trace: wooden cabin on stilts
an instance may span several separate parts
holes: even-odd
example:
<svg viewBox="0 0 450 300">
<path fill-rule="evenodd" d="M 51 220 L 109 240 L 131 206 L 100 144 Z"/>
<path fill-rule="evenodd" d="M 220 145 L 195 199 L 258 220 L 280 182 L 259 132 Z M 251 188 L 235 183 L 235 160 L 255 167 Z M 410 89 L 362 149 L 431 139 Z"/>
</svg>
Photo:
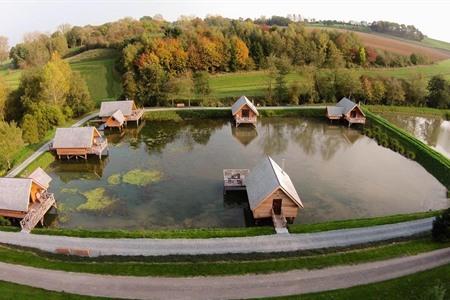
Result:
<svg viewBox="0 0 450 300">
<path fill-rule="evenodd" d="M 347 120 L 349 128 L 353 124 L 365 124 L 366 119 L 365 115 L 360 106 L 344 96 L 335 106 L 327 106 L 326 113 L 327 118 L 332 122 L 334 120 Z"/>
<path fill-rule="evenodd" d="M 107 139 L 103 137 L 95 127 L 77 127 L 75 128 L 58 128 L 56 131 L 55 137 L 51 146 L 51 150 L 54 150 L 59 159 L 66 157 L 67 159 L 74 158 L 82 158 L 87 159 L 89 155 L 96 155 L 101 159 L 103 155 L 106 155 L 108 150 L 108 144 Z"/>
<path fill-rule="evenodd" d="M 232 109 L 232 115 L 234 119 L 236 128 L 237 127 L 242 124 L 251 124 L 256 127 L 257 117 L 259 113 L 254 104 L 245 96 L 241 96 L 232 106 L 231 111 Z"/>
<path fill-rule="evenodd" d="M 125 127 L 129 121 L 134 121 L 138 124 L 144 113 L 144 109 L 138 109 L 134 101 L 130 100 L 122 100 L 120 101 L 106 101 L 102 102 L 100 110 L 99 115 L 106 127 L 112 128 L 116 127 L 117 128 L 122 129 L 125 124 Z"/>
<path fill-rule="evenodd" d="M 40 221 L 43 225 L 44 216 L 52 206 L 56 206 L 56 202 L 53 194 L 48 192 L 49 185 L 52 179 L 39 167 L 26 178 L 0 178 L 0 216 L 11 218 L 21 219 L 20 223 L 23 232 L 30 232 Z"/>
<path fill-rule="evenodd" d="M 251 209 L 254 220 L 272 218 L 273 223 L 277 233 L 287 233 L 286 226 L 288 222 L 293 222 L 298 213 L 298 209 L 303 207 L 302 202 L 288 174 L 268 155 L 250 172 L 245 181 L 250 209 Z"/>
</svg>

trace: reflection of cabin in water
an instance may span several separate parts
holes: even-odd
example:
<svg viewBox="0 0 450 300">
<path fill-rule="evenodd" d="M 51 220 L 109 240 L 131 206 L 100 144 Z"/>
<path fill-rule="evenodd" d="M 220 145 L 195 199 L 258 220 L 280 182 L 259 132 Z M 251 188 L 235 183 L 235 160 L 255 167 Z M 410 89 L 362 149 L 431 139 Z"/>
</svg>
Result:
<svg viewBox="0 0 450 300">
<path fill-rule="evenodd" d="M 21 219 L 20 224 L 23 232 L 29 232 L 41 221 L 42 224 L 44 216 L 51 207 L 55 205 L 55 199 L 53 194 L 46 192 L 52 179 L 39 167 L 26 178 L 0 178 L 0 216 Z"/>
<path fill-rule="evenodd" d="M 297 215 L 299 207 L 303 207 L 301 200 L 288 174 L 268 156 L 254 168 L 246 179 L 246 185 L 249 204 L 253 215 L 254 219 L 272 218 L 274 222 L 275 228 L 285 227 L 287 221 L 292 222 Z"/>
<path fill-rule="evenodd" d="M 231 126 L 232 134 L 242 145 L 246 146 L 250 144 L 258 135 L 258 133 L 256 129 L 252 127 L 239 127 Z"/>
<path fill-rule="evenodd" d="M 348 122 L 349 126 L 354 123 L 361 124 L 365 124 L 365 119 L 366 121 L 365 115 L 359 105 L 348 99 L 344 97 L 334 106 L 327 106 L 327 110 L 326 115 L 329 120 L 345 120 Z"/>
<path fill-rule="evenodd" d="M 56 131 L 55 137 L 51 146 L 51 149 L 56 151 L 59 158 L 64 157 L 64 156 L 69 159 L 73 157 L 77 158 L 80 157 L 87 159 L 87 155 L 93 154 L 101 157 L 106 154 L 108 144 L 106 138 L 102 137 L 98 130 L 94 127 L 79 127 L 75 128 L 58 128 Z"/>
<path fill-rule="evenodd" d="M 257 116 L 259 116 L 259 114 L 256 108 L 252 102 L 245 96 L 241 96 L 232 106 L 232 114 L 234 118 L 236 126 L 237 127 L 241 124 L 250 124 L 255 125 L 257 120 Z"/>
<path fill-rule="evenodd" d="M 100 110 L 99 115 L 106 127 L 116 127 L 120 129 L 130 121 L 136 121 L 139 125 L 139 121 L 142 117 L 144 113 L 144 109 L 138 109 L 134 101 L 128 100 L 124 100 L 120 101 L 106 101 L 102 102 Z"/>
</svg>

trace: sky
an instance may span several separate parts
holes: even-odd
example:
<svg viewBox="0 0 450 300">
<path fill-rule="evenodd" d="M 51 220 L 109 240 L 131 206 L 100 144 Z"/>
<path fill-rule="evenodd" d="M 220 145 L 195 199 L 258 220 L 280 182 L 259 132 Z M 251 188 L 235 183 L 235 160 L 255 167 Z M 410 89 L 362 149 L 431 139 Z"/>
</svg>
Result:
<svg viewBox="0 0 450 300">
<path fill-rule="evenodd" d="M 96 25 L 126 17 L 132 17 L 137 19 L 143 16 L 153 16 L 160 13 L 166 20 L 173 21 L 182 15 L 204 17 L 208 15 L 219 15 L 232 18 L 256 18 L 263 16 L 298 14 L 305 18 L 365 21 L 383 20 L 414 25 L 425 34 L 430 37 L 450 42 L 450 35 L 448 14 L 450 10 L 450 0 L 432 0 L 428 1 L 420 0 L 343 0 L 339 1 L 327 0 L 269 0 L 208 0 L 195 0 L 191 1 L 173 0 L 133 0 L 129 1 L 121 0 L 16 0 L 0 0 L 0 35 L 7 36 L 11 46 L 21 41 L 25 33 L 34 31 L 47 32 L 54 32 L 58 25 L 65 23 L 82 26 L 87 24 Z"/>
</svg>

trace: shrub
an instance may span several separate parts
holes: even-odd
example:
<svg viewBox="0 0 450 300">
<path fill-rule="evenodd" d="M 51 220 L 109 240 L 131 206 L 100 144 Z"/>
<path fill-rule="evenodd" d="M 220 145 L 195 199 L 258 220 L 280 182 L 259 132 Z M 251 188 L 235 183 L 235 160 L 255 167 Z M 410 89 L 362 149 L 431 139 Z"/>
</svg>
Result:
<svg viewBox="0 0 450 300">
<path fill-rule="evenodd" d="M 3 217 L 0 217 L 0 226 L 10 226 L 11 224 L 10 220 L 7 219 Z"/>
<path fill-rule="evenodd" d="M 442 242 L 450 241 L 450 208 L 448 208 L 439 216 L 437 216 L 433 222 L 432 233 L 433 239 L 437 241 Z"/>
</svg>

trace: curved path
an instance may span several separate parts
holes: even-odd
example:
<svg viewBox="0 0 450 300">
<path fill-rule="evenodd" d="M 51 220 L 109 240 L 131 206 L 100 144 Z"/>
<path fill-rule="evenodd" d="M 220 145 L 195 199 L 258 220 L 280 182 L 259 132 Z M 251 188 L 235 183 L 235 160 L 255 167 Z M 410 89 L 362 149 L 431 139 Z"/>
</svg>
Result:
<svg viewBox="0 0 450 300">
<path fill-rule="evenodd" d="M 376 226 L 364 228 L 347 229 L 305 234 L 284 234 L 248 237 L 197 239 L 122 239 L 84 238 L 30 234 L 18 232 L 0 232 L 0 242 L 2 243 L 34 248 L 54 253 L 58 249 L 83 250 L 85 254 L 88 250 L 90 256 L 118 255 L 125 256 L 153 256 L 176 255 L 205 255 L 235 253 L 255 253 L 286 252 L 327 248 L 342 247 L 405 237 L 431 231 L 433 218 L 418 220 L 394 224 Z"/>
<path fill-rule="evenodd" d="M 286 272 L 261 275 L 177 278 L 116 276 L 76 273 L 42 269 L 0 263 L 0 280 L 56 291 L 62 291 L 75 294 L 120 298 L 145 299 L 232 299 L 253 298 L 302 294 L 344 288 L 387 280 L 415 273 L 450 263 L 450 248 L 447 248 L 423 254 L 355 265 L 334 267 L 316 270 L 298 270 Z"/>
</svg>

